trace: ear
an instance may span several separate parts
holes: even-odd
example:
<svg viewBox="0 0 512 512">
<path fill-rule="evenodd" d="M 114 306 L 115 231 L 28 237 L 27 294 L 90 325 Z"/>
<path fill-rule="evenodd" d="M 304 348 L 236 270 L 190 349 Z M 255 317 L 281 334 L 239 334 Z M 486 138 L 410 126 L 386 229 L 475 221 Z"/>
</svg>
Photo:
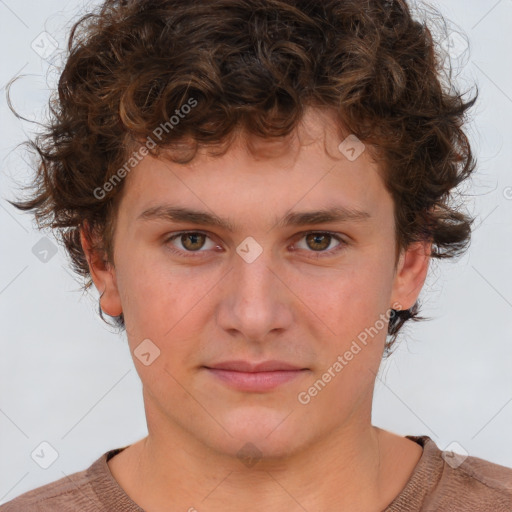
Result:
<svg viewBox="0 0 512 512">
<path fill-rule="evenodd" d="M 108 262 L 105 254 L 94 246 L 98 245 L 92 242 L 97 240 L 91 233 L 87 224 L 86 222 L 80 230 L 80 235 L 82 247 L 88 263 L 91 277 L 100 295 L 100 306 L 103 312 L 112 317 L 119 316 L 122 312 L 122 307 L 119 293 L 117 287 L 115 268 Z"/>
<path fill-rule="evenodd" d="M 401 253 L 395 274 L 392 291 L 392 298 L 391 303 L 399 303 L 401 310 L 409 309 L 415 304 L 417 300 L 425 281 L 429 267 L 432 243 L 427 241 L 413 243 Z"/>
</svg>

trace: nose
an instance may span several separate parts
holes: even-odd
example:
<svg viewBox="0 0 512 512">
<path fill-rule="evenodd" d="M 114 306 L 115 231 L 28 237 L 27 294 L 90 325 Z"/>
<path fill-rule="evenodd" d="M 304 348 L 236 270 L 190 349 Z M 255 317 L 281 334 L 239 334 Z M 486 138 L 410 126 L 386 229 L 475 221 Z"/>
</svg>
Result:
<svg viewBox="0 0 512 512">
<path fill-rule="evenodd" d="M 217 306 L 216 313 L 218 325 L 232 336 L 252 342 L 261 343 L 270 337 L 284 331 L 289 328 L 293 320 L 292 306 L 293 302 L 293 294 L 286 285 L 286 280 L 282 270 L 280 272 L 277 265 L 272 265 L 270 252 L 264 250 L 256 260 L 249 263 L 237 255 L 234 258 L 232 270 L 227 274 L 221 284 L 222 296 Z"/>
</svg>

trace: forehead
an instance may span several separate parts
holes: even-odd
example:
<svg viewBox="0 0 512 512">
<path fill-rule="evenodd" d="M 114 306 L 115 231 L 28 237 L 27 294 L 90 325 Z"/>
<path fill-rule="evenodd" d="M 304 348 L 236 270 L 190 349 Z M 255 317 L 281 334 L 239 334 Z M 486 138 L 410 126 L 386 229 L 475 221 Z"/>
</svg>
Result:
<svg viewBox="0 0 512 512">
<path fill-rule="evenodd" d="M 167 204 L 217 212 L 222 211 L 239 218 L 246 212 L 249 220 L 259 216 L 278 216 L 293 209 L 295 205 L 302 211 L 313 208 L 339 206 L 356 210 L 367 210 L 373 215 L 386 215 L 392 207 L 392 200 L 384 186 L 381 169 L 366 146 L 359 141 L 346 138 L 351 135 L 340 129 L 331 114 L 309 110 L 301 123 L 286 139 L 266 139 L 240 134 L 219 157 L 206 148 L 201 148 L 187 165 L 172 162 L 172 151 L 159 158 L 148 155 L 130 172 L 126 179 L 123 202 L 134 216 L 152 207 Z M 347 145 L 357 151 L 355 160 L 352 152 L 346 152 Z"/>
</svg>

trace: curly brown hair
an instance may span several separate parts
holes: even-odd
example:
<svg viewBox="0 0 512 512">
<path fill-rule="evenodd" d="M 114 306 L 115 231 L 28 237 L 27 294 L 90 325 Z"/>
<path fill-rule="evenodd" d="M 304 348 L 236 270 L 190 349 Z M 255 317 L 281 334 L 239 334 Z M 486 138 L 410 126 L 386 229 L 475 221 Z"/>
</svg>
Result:
<svg viewBox="0 0 512 512">
<path fill-rule="evenodd" d="M 333 109 L 340 123 L 367 145 L 378 158 L 386 188 L 393 196 L 397 253 L 414 241 L 431 240 L 433 258 L 454 258 L 469 246 L 472 218 L 453 205 L 453 189 L 470 176 L 476 165 L 463 126 L 467 111 L 477 99 L 478 91 L 467 103 L 451 83 L 443 84 L 445 56 L 426 23 L 415 19 L 405 0 L 107 0 L 95 11 L 84 15 L 74 24 L 69 37 L 67 59 L 58 83 L 58 96 L 50 100 L 50 119 L 44 131 L 27 144 L 37 151 L 39 161 L 30 197 L 12 204 L 22 210 L 33 210 L 39 227 L 51 227 L 70 256 L 73 269 L 83 277 L 86 290 L 92 283 L 79 235 L 82 229 L 98 238 L 106 261 L 113 265 L 112 244 L 117 206 L 124 181 L 107 188 L 131 155 L 160 126 L 158 145 L 149 151 L 157 156 L 162 149 L 188 149 L 174 152 L 171 159 L 179 163 L 190 162 L 199 146 L 228 147 L 231 136 L 239 130 L 265 138 L 285 137 L 296 128 L 308 106 Z M 388 326 L 387 355 L 405 321 L 421 320 L 418 300 L 410 310 L 394 311 Z M 193 97 L 201 108 L 189 108 L 176 124 L 168 122 Z M 115 317 L 116 325 L 124 329 L 123 315 Z"/>
</svg>

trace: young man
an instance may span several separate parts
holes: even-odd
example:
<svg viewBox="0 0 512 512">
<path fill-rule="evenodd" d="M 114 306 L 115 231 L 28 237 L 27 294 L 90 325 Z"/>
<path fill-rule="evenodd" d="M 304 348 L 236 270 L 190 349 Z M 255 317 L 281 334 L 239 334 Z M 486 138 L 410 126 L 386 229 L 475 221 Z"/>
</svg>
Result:
<svg viewBox="0 0 512 512">
<path fill-rule="evenodd" d="M 0 507 L 1 512 L 48 510 L 113 511 L 317 511 L 386 512 L 512 510 L 512 470 L 474 457 L 443 454 L 428 436 L 400 436 L 371 425 L 372 390 L 383 354 L 388 354 L 404 322 L 418 318 L 418 299 L 432 259 L 459 255 L 469 242 L 471 219 L 448 203 L 449 192 L 472 173 L 475 163 L 461 125 L 464 113 L 473 104 L 440 86 L 438 60 L 428 28 L 413 19 L 404 1 L 183 0 L 139 1 L 106 1 L 100 12 L 79 22 L 72 36 L 70 55 L 59 84 L 59 103 L 46 137 L 37 141 L 42 161 L 32 199 L 17 204 L 60 232 L 76 267 L 101 292 L 100 309 L 124 328 L 143 389 L 149 436 L 129 446 L 108 451 L 86 470 L 27 493 Z"/>
</svg>

